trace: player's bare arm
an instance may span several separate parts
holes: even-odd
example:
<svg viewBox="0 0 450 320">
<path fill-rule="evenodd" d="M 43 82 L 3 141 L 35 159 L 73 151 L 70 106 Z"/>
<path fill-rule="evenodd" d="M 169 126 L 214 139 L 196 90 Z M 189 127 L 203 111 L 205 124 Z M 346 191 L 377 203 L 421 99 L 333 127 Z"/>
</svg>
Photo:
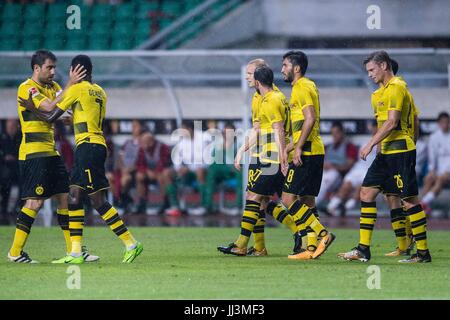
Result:
<svg viewBox="0 0 450 320">
<path fill-rule="evenodd" d="M 240 164 L 244 153 L 254 146 L 255 145 L 257 141 L 257 137 L 259 133 L 260 128 L 259 126 L 259 122 L 255 122 L 249 134 L 246 138 L 244 143 L 239 149 L 236 155 L 234 163 L 235 168 L 240 172 L 241 166 Z"/>
<path fill-rule="evenodd" d="M 64 115 L 64 111 L 58 108 L 54 108 L 52 111 L 48 112 L 38 109 L 35 105 L 32 98 L 31 94 L 30 92 L 29 98 L 26 100 L 20 97 L 19 98 L 19 104 L 23 107 L 30 111 L 34 114 L 41 120 L 47 122 L 52 123 L 58 119 L 63 113 Z"/>
<path fill-rule="evenodd" d="M 360 158 L 365 161 L 368 155 L 372 151 L 373 147 L 379 143 L 388 136 L 393 129 L 397 127 L 398 123 L 400 120 L 401 113 L 396 110 L 388 110 L 388 118 L 383 124 L 377 131 L 377 132 L 371 139 L 360 151 Z"/>
<path fill-rule="evenodd" d="M 295 146 L 295 151 L 293 159 L 294 165 L 298 166 L 302 164 L 301 157 L 303 147 L 307 139 L 311 132 L 315 122 L 316 118 L 315 110 L 313 105 L 309 105 L 302 109 L 304 116 L 305 120 L 303 125 L 301 135 Z"/>
<path fill-rule="evenodd" d="M 63 99 L 64 95 L 71 86 L 84 78 L 86 74 L 86 71 L 83 66 L 79 65 L 78 65 L 74 68 L 70 67 L 69 76 L 69 80 L 61 94 L 60 94 L 53 100 L 51 100 L 47 99 L 42 102 L 39 107 L 42 111 L 49 112 L 53 111 L 57 106 L 58 103 Z"/>
</svg>

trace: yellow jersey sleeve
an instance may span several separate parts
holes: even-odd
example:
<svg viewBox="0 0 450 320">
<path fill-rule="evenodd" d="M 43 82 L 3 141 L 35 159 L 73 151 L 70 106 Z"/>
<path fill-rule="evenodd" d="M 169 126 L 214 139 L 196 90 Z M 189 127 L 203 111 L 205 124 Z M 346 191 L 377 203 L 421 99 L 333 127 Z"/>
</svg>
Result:
<svg viewBox="0 0 450 320">
<path fill-rule="evenodd" d="M 18 97 L 22 98 L 26 100 L 30 97 L 30 93 L 32 98 L 33 102 L 37 109 L 38 108 L 39 108 L 42 102 L 46 100 L 49 100 L 46 96 L 39 91 L 38 88 L 30 84 L 27 84 L 20 86 L 18 92 Z"/>
<path fill-rule="evenodd" d="M 300 87 L 297 91 L 296 89 L 297 98 L 299 102 L 300 108 L 303 109 L 307 106 L 312 105 L 310 106 L 314 106 L 313 98 L 312 97 L 310 93 L 307 89 Z"/>
<path fill-rule="evenodd" d="M 273 123 L 284 121 L 284 117 L 283 116 L 284 112 L 282 112 L 282 104 L 280 99 L 273 98 L 268 100 L 268 102 L 267 107 L 265 111 L 267 115 L 271 125 L 273 125 Z"/>
<path fill-rule="evenodd" d="M 401 112 L 404 104 L 404 102 L 406 95 L 406 91 L 403 86 L 396 85 L 392 85 L 385 91 L 387 91 L 388 97 L 387 102 L 387 106 L 386 106 L 388 111 L 393 110 Z"/>
<path fill-rule="evenodd" d="M 77 90 L 76 89 L 76 85 L 71 85 L 73 86 L 69 87 L 64 96 L 61 102 L 57 104 L 57 107 L 64 111 L 66 111 L 71 108 L 74 103 L 78 100 L 78 95 L 79 91 Z"/>
</svg>

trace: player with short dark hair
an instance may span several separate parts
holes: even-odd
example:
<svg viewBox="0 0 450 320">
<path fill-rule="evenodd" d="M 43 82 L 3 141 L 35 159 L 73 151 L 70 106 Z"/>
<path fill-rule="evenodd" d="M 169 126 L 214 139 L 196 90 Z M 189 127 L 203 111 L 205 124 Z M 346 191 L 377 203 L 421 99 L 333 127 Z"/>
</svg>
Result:
<svg viewBox="0 0 450 320">
<path fill-rule="evenodd" d="M 68 228 L 68 221 L 67 198 L 69 180 L 67 171 L 55 145 L 53 125 L 43 121 L 20 105 L 20 101 L 18 101 L 18 114 L 22 131 L 22 139 L 19 151 L 19 174 L 21 198 L 26 201 L 17 217 L 15 236 L 12 246 L 8 253 L 8 260 L 12 262 L 27 263 L 37 262 L 29 257 L 23 249 L 37 214 L 46 199 L 53 198 L 57 200 L 57 220 L 64 234 L 67 252 L 71 250 L 70 234 Z M 52 100 L 58 102 L 69 87 L 84 76 L 85 71 L 78 67 L 71 68 L 69 82 L 64 90 L 53 80 L 55 73 L 57 60 L 54 54 L 47 50 L 38 50 L 32 55 L 31 62 L 32 76 L 21 84 L 18 89 L 18 100 L 25 99 L 29 98 L 37 108 L 43 108 L 50 105 Z M 93 256 L 84 251 L 82 256 L 88 261 L 98 260 L 98 256 Z"/>
<path fill-rule="evenodd" d="M 285 81 L 292 85 L 291 97 L 289 103 L 291 118 L 292 142 L 287 146 L 286 151 L 289 155 L 289 169 L 283 187 L 282 201 L 297 226 L 297 232 L 302 236 L 308 235 L 308 243 L 307 248 L 289 256 L 288 259 L 303 260 L 314 259 L 320 257 L 334 241 L 335 235 L 327 230 L 319 221 L 315 202 L 315 198 L 320 190 L 323 170 L 324 156 L 324 146 L 320 136 L 320 111 L 319 92 L 314 82 L 304 76 L 309 62 L 306 54 L 300 51 L 290 51 L 283 56 L 281 71 Z M 317 236 L 322 238 L 317 245 Z"/>
<path fill-rule="evenodd" d="M 69 225 L 72 248 L 70 255 L 54 261 L 52 263 L 83 263 L 81 252 L 82 237 L 84 224 L 84 211 L 81 199 L 82 193 L 88 194 L 93 206 L 115 234 L 122 240 L 126 248 L 122 262 L 131 263 L 143 250 L 142 244 L 136 241 L 119 216 L 117 211 L 106 199 L 106 194 L 105 190 L 109 188 L 109 183 L 105 175 L 105 162 L 107 154 L 106 144 L 102 129 L 103 121 L 105 117 L 107 97 L 105 91 L 97 84 L 92 82 L 92 63 L 89 57 L 85 55 L 77 55 L 71 62 L 72 68 L 80 64 L 86 71 L 85 76 L 69 88 L 61 101 L 48 108 L 36 108 L 32 100 L 21 99 L 21 103 L 35 115 L 48 122 L 53 122 L 70 108 L 73 113 L 73 123 L 76 147 L 75 156 L 75 164 L 70 179 L 69 204 Z"/>
<path fill-rule="evenodd" d="M 227 246 L 221 246 L 216 249 L 224 253 L 242 256 L 247 255 L 247 247 L 251 234 L 263 225 L 256 225 L 264 211 L 261 206 L 262 202 L 280 190 L 287 165 L 287 161 L 284 150 L 289 132 L 286 127 L 289 123 L 287 104 L 285 96 L 279 90 L 274 90 L 273 79 L 273 71 L 266 65 L 261 65 L 254 70 L 253 77 L 247 77 L 250 85 L 254 79 L 254 86 L 261 100 L 260 104 L 256 105 L 253 114 L 253 123 L 258 122 L 259 134 L 252 135 L 252 139 L 239 150 L 246 150 L 251 147 L 255 140 L 259 139 L 257 149 L 258 154 L 249 166 L 246 202 L 241 223 L 241 233 L 237 240 Z M 252 255 L 267 255 L 263 242 L 258 243 L 258 239 L 255 236 L 255 249 L 259 252 L 253 252 Z M 239 168 L 239 158 L 237 157 L 236 167 Z"/>
<path fill-rule="evenodd" d="M 402 199 L 406 213 L 409 217 L 411 222 L 413 235 L 416 242 L 417 252 L 408 259 L 399 261 L 412 263 L 423 262 L 431 262 L 431 256 L 427 245 L 426 222 L 426 216 L 418 199 L 418 188 L 415 169 L 416 154 L 415 149 L 415 143 L 408 128 L 412 125 L 411 120 L 413 105 L 411 96 L 405 82 L 394 76 L 390 56 L 384 51 L 375 51 L 364 60 L 364 64 L 370 78 L 377 84 L 383 85 L 372 94 L 372 105 L 378 125 L 378 131 L 360 151 L 360 157 L 364 160 L 374 147 L 380 145 L 380 152 L 368 170 L 360 192 L 361 206 L 360 231 L 360 240 L 358 245 L 350 251 L 337 255 L 345 260 L 357 260 L 365 262 L 371 259 L 370 245 L 377 214 L 375 198 L 381 192 L 390 195 L 397 195 Z"/>
</svg>

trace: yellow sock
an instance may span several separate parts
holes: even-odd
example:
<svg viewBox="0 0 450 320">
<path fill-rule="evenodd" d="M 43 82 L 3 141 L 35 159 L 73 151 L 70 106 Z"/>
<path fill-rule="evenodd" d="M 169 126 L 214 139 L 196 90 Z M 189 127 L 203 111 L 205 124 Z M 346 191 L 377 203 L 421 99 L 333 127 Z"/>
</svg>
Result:
<svg viewBox="0 0 450 320">
<path fill-rule="evenodd" d="M 405 228 L 405 217 L 403 213 L 403 209 L 401 208 L 391 209 L 391 221 L 392 227 L 394 231 L 399 249 L 403 251 L 406 251 L 408 246 Z"/>
<path fill-rule="evenodd" d="M 307 238 L 307 250 L 311 251 L 315 251 L 317 248 L 317 236 L 315 232 L 309 227 L 306 228 Z"/>
<path fill-rule="evenodd" d="M 104 221 L 108 224 L 110 228 L 116 235 L 124 244 L 128 248 L 133 247 L 136 243 L 135 239 L 125 225 L 123 221 L 119 216 L 117 211 L 110 203 L 106 202 L 103 205 L 96 209 L 101 216 Z"/>
<path fill-rule="evenodd" d="M 311 251 L 315 251 L 317 248 L 317 240 L 318 242 L 317 234 L 309 227 L 306 228 L 307 236 L 307 250 Z M 314 215 L 317 219 L 319 221 L 320 221 L 319 216 L 317 212 L 317 208 L 313 207 L 315 208 L 311 208 L 311 210 Z"/>
<path fill-rule="evenodd" d="M 256 202 L 257 201 L 246 200 L 246 203 L 241 222 L 241 232 L 238 238 L 235 243 L 239 248 L 245 248 L 247 247 L 250 236 L 254 229 L 254 227 L 259 217 L 260 203 Z"/>
<path fill-rule="evenodd" d="M 72 248 L 70 235 L 69 224 L 69 216 L 68 209 L 57 209 L 57 216 L 58 222 L 63 232 L 64 238 L 65 238 L 66 248 L 66 252 L 71 254 Z"/>
<path fill-rule="evenodd" d="M 264 229 L 266 220 L 265 218 L 265 214 L 264 210 L 260 210 L 259 214 L 259 218 L 258 218 L 253 230 L 254 244 L 254 248 L 258 251 L 262 251 L 265 247 L 265 240 Z"/>
<path fill-rule="evenodd" d="M 69 217 L 69 226 L 71 245 L 71 249 L 70 253 L 75 256 L 81 255 L 82 235 L 83 237 L 84 220 L 85 212 L 82 204 L 69 204 L 69 211 L 68 209 Z"/>
<path fill-rule="evenodd" d="M 376 221 L 377 213 L 376 202 L 367 202 L 361 201 L 361 206 L 360 229 L 360 240 L 359 244 L 364 246 L 369 247 L 371 243 L 371 239 L 373 231 L 374 226 Z"/>
<path fill-rule="evenodd" d="M 268 206 L 266 212 L 291 230 L 292 234 L 297 232 L 297 227 L 292 217 L 283 205 L 279 203 L 278 204 L 272 201 L 268 204 Z"/>
<path fill-rule="evenodd" d="M 417 250 L 427 250 L 428 248 L 427 244 L 426 223 L 426 215 L 421 205 L 419 204 L 407 210 L 407 213 L 410 219 L 412 229 L 412 233 L 416 242 Z"/>
<path fill-rule="evenodd" d="M 412 235 L 412 230 L 410 218 L 407 214 L 405 210 L 404 211 L 404 215 L 406 215 L 405 224 L 405 232 L 407 237 L 411 237 Z"/>
<path fill-rule="evenodd" d="M 16 229 L 14 238 L 12 246 L 9 252 L 11 256 L 16 257 L 20 255 L 24 247 L 31 229 L 32 225 L 37 214 L 37 212 L 29 208 L 23 207 L 19 213 L 16 222 Z"/>
<path fill-rule="evenodd" d="M 309 226 L 315 233 L 321 237 L 325 236 L 328 232 L 316 217 L 311 209 L 307 205 L 303 203 L 299 200 L 297 200 L 289 207 L 289 212 L 297 226 L 297 232 L 302 233 Z"/>
</svg>

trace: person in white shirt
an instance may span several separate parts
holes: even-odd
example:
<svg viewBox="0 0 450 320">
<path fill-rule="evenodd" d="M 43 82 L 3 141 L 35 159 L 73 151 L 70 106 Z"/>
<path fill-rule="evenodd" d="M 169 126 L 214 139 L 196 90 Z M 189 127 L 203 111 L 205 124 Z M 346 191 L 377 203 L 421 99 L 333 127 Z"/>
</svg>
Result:
<svg viewBox="0 0 450 320">
<path fill-rule="evenodd" d="M 173 149 L 172 154 L 172 160 L 175 170 L 174 175 L 180 184 L 189 186 L 200 192 L 201 198 L 201 203 L 200 207 L 190 209 L 187 213 L 194 215 L 202 215 L 206 213 L 204 190 L 206 171 L 208 165 L 211 164 L 211 152 L 208 145 L 212 139 L 209 132 L 204 132 L 194 127 L 194 122 L 186 120 L 182 125 L 182 130 L 178 136 L 178 142 Z M 180 215 L 179 206 L 173 206 L 166 213 L 170 215 Z"/>
<path fill-rule="evenodd" d="M 422 199 L 423 204 L 429 206 L 450 180 L 450 123 L 449 114 L 446 112 L 441 112 L 439 115 L 437 120 L 439 129 L 430 136 L 428 147 L 428 158 L 429 162 L 428 167 L 429 172 L 425 178 L 423 190 L 424 195 Z"/>
<path fill-rule="evenodd" d="M 359 159 L 349 172 L 345 176 L 342 184 L 336 194 L 331 198 L 326 210 L 332 215 L 337 215 L 339 210 L 341 215 L 347 210 L 353 209 L 359 201 L 359 191 L 363 181 L 365 174 L 372 163 L 376 155 L 376 151 L 375 150 L 369 154 L 366 161 Z M 372 136 L 377 130 L 376 122 L 372 121 L 367 126 L 368 130 Z M 370 140 L 369 136 L 366 142 Z M 362 146 L 366 145 L 362 142 Z"/>
</svg>

